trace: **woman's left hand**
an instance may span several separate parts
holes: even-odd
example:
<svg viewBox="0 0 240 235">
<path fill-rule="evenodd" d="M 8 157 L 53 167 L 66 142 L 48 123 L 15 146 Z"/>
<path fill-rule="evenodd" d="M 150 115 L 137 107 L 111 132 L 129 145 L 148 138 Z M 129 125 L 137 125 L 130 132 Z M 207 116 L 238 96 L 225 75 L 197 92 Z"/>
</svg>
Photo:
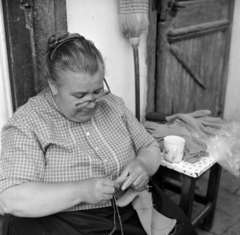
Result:
<svg viewBox="0 0 240 235">
<path fill-rule="evenodd" d="M 133 189 L 137 191 L 141 191 L 145 189 L 149 181 L 149 176 L 147 172 L 146 167 L 144 163 L 141 159 L 136 159 L 126 165 L 120 176 L 116 179 L 116 182 L 120 185 L 122 185 L 121 188 L 123 190 L 127 189 L 128 187 L 132 187 Z"/>
</svg>

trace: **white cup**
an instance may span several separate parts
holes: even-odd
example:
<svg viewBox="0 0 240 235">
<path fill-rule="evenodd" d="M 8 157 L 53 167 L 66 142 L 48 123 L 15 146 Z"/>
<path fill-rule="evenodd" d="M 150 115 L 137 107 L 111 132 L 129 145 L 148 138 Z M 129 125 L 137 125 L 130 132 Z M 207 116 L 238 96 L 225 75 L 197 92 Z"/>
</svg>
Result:
<svg viewBox="0 0 240 235">
<path fill-rule="evenodd" d="M 173 163 L 180 162 L 183 158 L 184 149 L 185 143 L 185 139 L 181 137 L 172 135 L 170 136 L 166 136 L 164 139 L 164 149 L 163 151 L 164 155 L 164 159 L 169 162 Z"/>
</svg>

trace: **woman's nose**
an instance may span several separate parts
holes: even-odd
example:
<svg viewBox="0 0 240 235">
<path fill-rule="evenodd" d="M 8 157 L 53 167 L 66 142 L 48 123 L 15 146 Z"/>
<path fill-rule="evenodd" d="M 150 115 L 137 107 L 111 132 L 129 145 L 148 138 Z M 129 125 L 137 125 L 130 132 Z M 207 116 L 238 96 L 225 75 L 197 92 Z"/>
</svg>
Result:
<svg viewBox="0 0 240 235">
<path fill-rule="evenodd" d="M 90 109 L 95 107 L 96 105 L 96 103 L 92 101 L 88 101 L 90 102 L 86 105 L 87 108 L 91 108 Z"/>
<path fill-rule="evenodd" d="M 89 102 L 93 101 L 94 97 L 93 98 L 93 94 L 88 93 L 86 96 L 86 100 L 90 101 Z"/>
</svg>

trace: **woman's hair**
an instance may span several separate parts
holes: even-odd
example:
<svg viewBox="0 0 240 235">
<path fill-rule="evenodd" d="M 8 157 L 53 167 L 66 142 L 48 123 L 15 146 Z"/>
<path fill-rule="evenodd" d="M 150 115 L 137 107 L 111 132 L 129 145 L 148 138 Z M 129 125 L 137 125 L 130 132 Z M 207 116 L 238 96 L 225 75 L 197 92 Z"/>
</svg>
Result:
<svg viewBox="0 0 240 235">
<path fill-rule="evenodd" d="M 69 70 L 73 72 L 78 72 L 93 75 L 99 70 L 99 66 L 102 66 L 105 70 L 104 62 L 101 54 L 97 48 L 95 47 L 94 43 L 86 39 L 82 36 L 77 33 L 72 34 L 67 32 L 62 32 L 53 35 L 49 37 L 47 47 L 47 51 L 45 60 L 46 64 L 46 76 L 48 80 L 49 80 L 58 86 L 62 85 L 60 79 L 61 72 Z"/>
</svg>

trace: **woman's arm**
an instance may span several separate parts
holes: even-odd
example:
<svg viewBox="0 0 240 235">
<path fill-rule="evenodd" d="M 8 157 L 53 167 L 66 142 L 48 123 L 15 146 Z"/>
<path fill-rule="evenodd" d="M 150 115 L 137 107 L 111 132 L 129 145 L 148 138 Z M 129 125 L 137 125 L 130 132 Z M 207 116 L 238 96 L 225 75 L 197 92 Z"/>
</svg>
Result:
<svg viewBox="0 0 240 235">
<path fill-rule="evenodd" d="M 112 194 L 114 193 L 114 183 L 111 179 L 93 178 L 88 179 L 75 182 L 63 183 L 50 183 L 30 182 L 8 188 L 0 194 L 0 210 L 1 214 L 6 214 L 6 213 L 21 217 L 40 217 L 45 216 L 63 211 L 83 202 L 94 204 L 103 204 L 112 198 Z"/>
<path fill-rule="evenodd" d="M 117 183 L 122 184 L 121 189 L 124 190 L 128 188 L 130 186 L 134 188 L 136 190 L 140 191 L 146 188 L 147 185 L 149 180 L 149 177 L 153 175 L 158 169 L 160 165 L 161 161 L 160 148 L 155 146 L 151 145 L 150 146 L 140 151 L 137 156 L 133 161 L 126 165 L 124 169 L 121 174 L 116 180 Z"/>
<path fill-rule="evenodd" d="M 161 162 L 161 155 L 160 148 L 152 145 L 151 145 L 145 149 L 141 150 L 138 154 L 136 160 L 142 161 L 145 167 L 144 167 L 148 175 L 151 176 L 155 174 L 159 167 Z"/>
<path fill-rule="evenodd" d="M 10 124 L 5 126 L 4 133 L 2 140 L 2 151 L 0 159 L 0 184 L 0 213 L 5 214 L 7 213 L 22 217 L 39 217 L 48 215 L 63 211 L 83 202 L 93 204 L 103 204 L 112 198 L 112 194 L 114 193 L 114 183 L 111 179 L 94 178 L 73 182 L 51 183 L 46 183 L 40 182 L 44 179 L 45 167 L 46 163 L 44 153 L 34 133 L 30 130 L 20 125 Z"/>
</svg>

